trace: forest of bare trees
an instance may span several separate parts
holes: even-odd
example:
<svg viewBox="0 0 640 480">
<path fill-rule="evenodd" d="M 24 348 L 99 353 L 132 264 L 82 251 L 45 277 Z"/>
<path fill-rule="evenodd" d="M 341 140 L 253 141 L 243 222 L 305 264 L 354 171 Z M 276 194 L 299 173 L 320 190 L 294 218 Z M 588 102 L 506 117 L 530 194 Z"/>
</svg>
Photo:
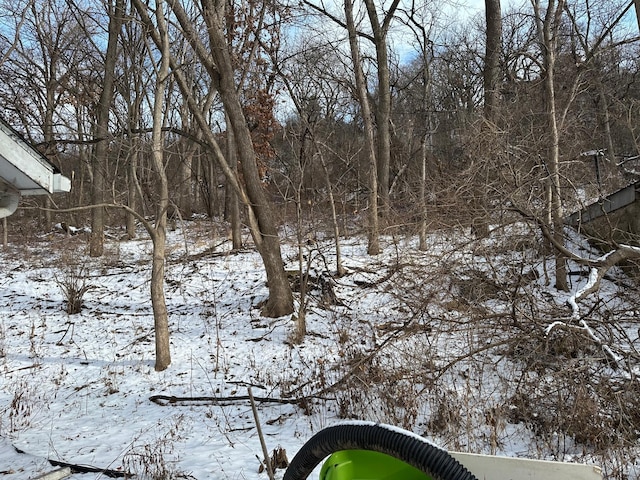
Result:
<svg viewBox="0 0 640 480">
<path fill-rule="evenodd" d="M 89 250 L 92 256 L 102 255 L 106 229 L 121 229 L 128 238 L 136 236 L 136 222 L 146 228 L 154 242 L 152 295 L 157 333 L 168 329 L 162 291 L 166 223 L 203 215 L 227 224 L 235 248 L 241 248 L 245 229 L 263 261 L 270 293 L 262 314 L 275 317 L 293 314 L 295 304 L 281 253 L 280 225 L 297 223 L 299 243 L 318 233 L 317 217 L 334 239 L 350 230 L 366 233 L 370 255 L 380 253 L 379 236 L 399 232 L 419 234 L 424 251 L 426 231 L 462 227 L 483 238 L 496 226 L 520 219 L 539 224 L 555 257 L 556 289 L 568 289 L 563 227 L 565 216 L 597 197 L 635 180 L 633 166 L 640 153 L 640 47 L 634 1 L 588 2 L 565 0 L 515 2 L 485 1 L 486 15 L 445 2 L 384 1 L 305 2 L 186 0 L 154 1 L 2 0 L 0 19 L 0 114 L 46 154 L 73 182 L 71 194 L 36 204 L 29 199 L 13 221 L 37 220 L 39 229 L 49 230 L 54 222 L 91 227 Z M 159 349 L 158 370 L 169 365 L 168 334 Z M 304 335 L 304 316 L 298 312 L 298 332 Z M 586 151 L 600 151 L 596 165 Z"/>
<path fill-rule="evenodd" d="M 336 346 L 336 356 L 302 361 L 310 368 L 292 373 L 282 364 L 283 380 L 261 378 L 259 361 L 252 357 L 247 378 L 268 384 L 308 416 L 378 419 L 451 440 L 449 447 L 495 453 L 521 432 L 533 439 L 527 456 L 565 461 L 572 455 L 604 465 L 608 478 L 629 479 L 639 470 L 640 408 L 639 287 L 640 81 L 640 0 L 423 1 L 401 0 L 195 0 L 0 0 L 0 116 L 37 148 L 72 182 L 71 193 L 22 198 L 18 209 L 2 226 L 6 254 L 21 255 L 8 245 L 38 239 L 37 251 L 55 243 L 64 265 L 47 265 L 67 300 L 66 330 L 73 336 L 73 317 L 109 272 L 109 251 L 144 243 L 131 274 L 145 290 L 145 330 L 130 332 L 146 360 L 146 343 L 155 346 L 153 369 L 161 373 L 180 361 L 180 349 L 191 340 L 181 330 L 188 321 L 235 334 L 233 322 L 248 324 L 251 345 L 268 351 L 277 342 L 289 358 L 312 355 L 317 338 Z M 213 279 L 216 262 L 249 254 L 257 267 L 250 287 L 239 289 Z M 628 226 L 604 210 L 608 194 L 630 187 L 635 200 Z M 594 202 L 601 215 L 597 235 L 575 214 Z M 240 308 L 219 315 L 220 296 L 243 296 Z M 356 310 L 360 297 L 381 299 L 380 313 Z M 176 304 L 200 301 L 204 304 L 177 320 Z M 245 263 L 228 263 L 226 276 L 242 280 Z M 17 325 L 24 314 L 10 303 L 22 294 L 16 290 L 5 297 Z M 190 297 L 182 294 L 192 277 L 204 291 Z M 15 333 L 0 322 L 0 344 Z M 220 345 L 205 337 L 218 363 Z M 207 356 L 195 359 L 209 375 Z M 45 326 L 52 310 L 37 312 Z M 270 332 L 253 335 L 254 322 Z M 189 241 L 199 242 L 197 253 L 189 252 Z M 29 256 L 16 270 L 36 263 Z M 288 336 L 271 336 L 280 326 Z M 171 245 L 181 235 L 184 246 Z"/>
</svg>

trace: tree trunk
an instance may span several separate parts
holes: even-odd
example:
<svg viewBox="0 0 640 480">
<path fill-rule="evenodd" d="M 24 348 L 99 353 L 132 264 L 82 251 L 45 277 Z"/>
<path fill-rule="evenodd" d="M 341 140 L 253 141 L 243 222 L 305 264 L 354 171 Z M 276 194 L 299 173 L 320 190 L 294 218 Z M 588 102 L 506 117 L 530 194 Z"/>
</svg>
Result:
<svg viewBox="0 0 640 480">
<path fill-rule="evenodd" d="M 138 209 L 138 193 L 140 189 L 139 181 L 137 176 L 138 156 L 139 155 L 138 148 L 139 148 L 137 140 L 133 139 L 132 143 L 133 151 L 129 156 L 128 172 L 127 176 L 128 198 L 128 205 L 132 210 L 137 211 Z M 136 238 L 136 217 L 131 213 L 127 211 L 126 224 L 127 237 L 130 239 Z M 140 195 L 140 203 L 142 204 L 143 197 Z"/>
<path fill-rule="evenodd" d="M 421 161 L 419 193 L 420 205 L 419 238 L 419 251 L 425 251 L 428 249 L 427 240 L 427 235 L 428 213 L 426 187 L 427 173 L 428 147 L 427 143 L 431 136 L 431 131 L 425 131 L 420 140 Z"/>
<path fill-rule="evenodd" d="M 55 143 L 54 129 L 53 126 L 56 100 L 55 95 L 58 88 L 58 60 L 57 55 L 61 52 L 54 52 L 50 61 L 50 65 L 47 66 L 48 76 L 45 86 L 46 92 L 45 109 L 43 123 L 43 134 L 45 143 L 44 154 L 48 159 L 57 156 L 57 149 Z M 51 199 L 47 195 L 43 200 L 44 208 L 42 226 L 43 231 L 50 231 L 52 224 Z"/>
<path fill-rule="evenodd" d="M 237 193 L 232 188 L 227 188 L 226 195 L 231 232 L 232 248 L 234 250 L 238 250 L 242 248 L 241 224 L 241 218 L 240 205 Z M 227 134 L 227 159 L 235 173 L 237 174 L 237 157 L 235 149 L 235 140 L 232 129 L 228 129 Z M 227 125 L 229 121 L 227 117 Z"/>
<path fill-rule="evenodd" d="M 378 183 L 376 150 L 373 120 L 368 98 L 368 94 L 362 66 L 353 13 L 353 5 L 352 0 L 344 0 L 345 13 L 351 54 L 355 77 L 357 96 L 361 107 L 365 132 L 365 140 L 368 153 L 370 170 L 369 175 L 369 206 L 368 255 L 377 255 L 381 252 L 379 240 L 378 195 Z"/>
<path fill-rule="evenodd" d="M 154 97 L 152 143 L 152 158 L 154 170 L 158 180 L 158 190 L 159 198 L 156 210 L 156 220 L 152 237 L 153 249 L 151 284 L 151 298 L 154 317 L 155 344 L 156 354 L 155 371 L 165 370 L 171 362 L 168 321 L 168 315 L 164 292 L 165 257 L 167 213 L 169 203 L 168 182 L 164 165 L 164 145 L 162 129 L 163 125 L 163 110 L 166 80 L 169 74 L 169 42 L 165 24 L 163 5 L 163 0 L 156 0 L 156 16 L 158 28 L 162 43 L 160 68 L 158 69 Z"/>
<path fill-rule="evenodd" d="M 560 133 L 558 128 L 557 111 L 555 92 L 555 71 L 557 36 L 564 4 L 564 0 L 559 0 L 558 4 L 553 0 L 548 2 L 547 10 L 543 20 L 542 19 L 539 0 L 535 0 L 534 6 L 537 22 L 539 40 L 543 54 L 545 74 L 544 83 L 545 112 L 547 120 L 547 139 L 548 143 L 546 163 L 549 177 L 550 199 L 548 206 L 554 240 L 559 244 L 564 244 L 564 222 L 561 196 L 560 173 L 560 154 L 559 147 Z M 556 289 L 568 292 L 567 273 L 567 258 L 561 251 L 556 250 L 555 263 Z"/>
<path fill-rule="evenodd" d="M 193 145 L 189 145 L 183 150 L 180 160 L 177 180 L 179 193 L 178 206 L 182 218 L 189 219 L 193 215 L 192 196 L 192 171 L 193 159 L 196 147 Z"/>
<path fill-rule="evenodd" d="M 220 205 L 222 203 L 219 197 L 218 190 L 218 183 L 216 166 L 216 162 L 214 158 L 207 157 L 207 160 L 204 164 L 203 169 L 203 173 L 206 180 L 207 190 L 206 192 L 207 196 L 208 215 L 212 219 L 221 214 L 222 209 Z"/>
<path fill-rule="evenodd" d="M 91 183 L 90 149 L 86 145 L 82 144 L 78 146 L 78 158 L 79 166 L 73 186 L 72 191 L 75 206 L 86 205 L 84 188 L 85 184 L 85 178 L 89 175 L 89 183 Z M 78 108 L 76 114 L 76 122 L 78 127 L 77 137 L 80 142 L 85 142 L 87 138 L 84 126 L 86 116 L 82 114 L 87 111 L 85 108 Z M 74 221 L 76 225 L 80 224 L 79 216 L 75 215 Z"/>
<path fill-rule="evenodd" d="M 423 61 L 422 79 L 423 83 L 421 95 L 422 97 L 422 107 L 425 113 L 424 130 L 420 140 L 421 154 L 421 174 L 419 191 L 420 207 L 419 244 L 419 250 L 426 251 L 428 247 L 427 242 L 427 228 L 429 216 L 428 202 L 426 189 L 428 160 L 429 155 L 433 155 L 433 147 L 434 123 L 432 109 L 432 99 L 431 76 L 429 60 L 427 53 L 428 44 L 426 34 L 423 33 L 422 49 Z"/>
<path fill-rule="evenodd" d="M 201 209 L 202 205 L 201 195 L 202 195 L 202 153 L 195 157 L 193 166 L 194 176 L 194 180 L 193 203 L 197 209 Z"/>
<path fill-rule="evenodd" d="M 161 201 L 158 206 L 158 210 L 165 206 L 165 210 L 156 221 L 153 245 L 152 271 L 151 278 L 151 299 L 154 318 L 155 348 L 155 370 L 160 371 L 164 370 L 170 365 L 171 361 L 169 327 L 169 321 L 164 292 L 165 259 L 166 237 L 166 206 L 168 202 Z"/>
<path fill-rule="evenodd" d="M 172 70 L 182 94 L 187 101 L 190 109 L 226 178 L 231 187 L 241 196 L 241 200 L 247 208 L 247 221 L 254 241 L 264 263 L 270 296 L 263 309 L 263 314 L 267 316 L 283 316 L 293 312 L 293 295 L 285 272 L 281 253 L 276 220 L 260 179 L 251 137 L 235 86 L 235 77 L 228 46 L 224 35 L 225 5 L 209 0 L 202 0 L 202 9 L 209 36 L 210 49 L 206 49 L 195 32 L 191 21 L 178 1 L 173 0 L 170 4 L 183 30 L 184 35 L 195 50 L 196 54 L 211 77 L 213 86 L 217 88 L 230 123 L 227 127 L 233 130 L 242 171 L 245 188 L 241 185 L 237 176 L 227 162 L 207 121 L 195 101 L 191 92 L 191 87 L 176 62 L 172 60 Z M 133 0 L 136 8 L 146 26 L 151 26 L 147 11 L 147 6 L 140 0 Z M 150 34 L 155 42 L 159 42 L 158 33 L 151 28 Z"/>
<path fill-rule="evenodd" d="M 340 242 L 340 232 L 333 188 L 329 174 L 327 163 L 316 143 L 316 148 L 318 153 L 323 171 L 329 198 L 331 211 L 331 215 L 334 237 L 336 260 L 336 272 L 338 277 L 343 277 L 346 273 L 346 269 L 343 267 L 342 262 Z"/>
<path fill-rule="evenodd" d="M 293 185 L 296 208 L 296 232 L 298 256 L 299 286 L 300 284 L 299 297 L 299 306 L 296 317 L 296 323 L 294 332 L 290 337 L 291 341 L 296 344 L 300 344 L 303 340 L 307 332 L 306 321 L 307 297 L 307 292 L 309 273 L 308 265 L 305 261 L 306 256 L 304 251 L 303 226 L 302 195 L 304 179 L 304 167 L 306 163 L 305 159 L 306 153 L 304 134 L 301 143 L 300 152 L 298 160 L 298 166 L 299 168 L 297 185 Z M 306 125 L 303 125 L 302 129 L 306 129 Z M 292 178 L 290 183 L 295 183 Z"/>
<path fill-rule="evenodd" d="M 499 93 L 500 89 L 501 77 L 500 62 L 502 39 L 501 9 L 500 0 L 485 0 L 486 18 L 486 47 L 484 71 L 484 115 L 486 120 L 495 123 L 496 119 L 496 110 L 500 97 Z"/>
<path fill-rule="evenodd" d="M 376 54 L 378 77 L 378 100 L 376 108 L 377 131 L 377 170 L 379 203 L 383 216 L 388 217 L 390 205 L 389 195 L 390 187 L 390 163 L 391 135 L 390 131 L 391 115 L 391 91 L 389 65 L 387 47 L 387 35 L 389 24 L 399 2 L 395 0 L 386 14 L 382 26 L 379 21 L 374 0 L 365 0 L 368 15 L 372 28 Z"/>
<path fill-rule="evenodd" d="M 599 101 L 598 102 L 601 110 L 602 122 L 607 148 L 607 153 L 605 158 L 608 159 L 608 165 L 616 165 L 616 155 L 611 128 L 611 121 L 609 111 L 609 106 L 603 83 L 599 80 L 597 84 Z M 611 168 L 607 168 L 605 178 L 611 174 L 612 172 Z M 598 188 L 601 189 L 602 185 L 598 184 Z"/>
<path fill-rule="evenodd" d="M 188 219 L 192 216 L 193 210 L 192 197 L 192 183 L 193 159 L 198 147 L 195 142 L 191 142 L 183 144 L 180 150 L 180 154 L 177 178 L 177 187 L 178 195 L 177 206 L 180 212 L 181 217 Z M 184 101 L 180 108 L 180 112 L 183 128 L 190 129 L 190 120 L 188 107 Z"/>
<path fill-rule="evenodd" d="M 249 215 L 254 214 L 256 228 L 252 229 L 252 237 L 264 263 L 269 291 L 269 297 L 261 312 L 266 316 L 277 317 L 293 313 L 293 295 L 283 264 L 277 227 L 277 222 L 263 186 L 259 173 L 251 136 L 236 89 L 234 72 L 226 39 L 224 33 L 224 8 L 209 0 L 203 0 L 203 10 L 208 29 L 212 59 L 218 71 L 218 91 L 230 123 L 227 128 L 232 130 L 236 141 L 236 149 L 250 206 Z"/>
<path fill-rule="evenodd" d="M 114 4 L 109 4 L 109 17 L 107 50 L 105 57 L 104 76 L 101 94 L 96 112 L 96 123 L 95 134 L 97 141 L 93 155 L 93 168 L 92 201 L 95 205 L 104 203 L 105 197 L 105 181 L 109 143 L 108 135 L 109 129 L 109 114 L 114 93 L 115 78 L 114 74 L 118 53 L 118 39 L 124 16 L 124 0 L 115 0 Z M 103 207 L 97 207 L 92 210 L 91 234 L 89 242 L 90 256 L 98 257 L 103 255 L 104 245 L 105 212 Z"/>
</svg>

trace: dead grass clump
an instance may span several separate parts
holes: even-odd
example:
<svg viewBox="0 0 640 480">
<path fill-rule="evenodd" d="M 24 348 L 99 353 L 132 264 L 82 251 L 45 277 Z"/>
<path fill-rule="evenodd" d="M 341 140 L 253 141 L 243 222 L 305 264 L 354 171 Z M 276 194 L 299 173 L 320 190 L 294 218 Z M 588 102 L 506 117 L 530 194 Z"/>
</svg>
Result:
<svg viewBox="0 0 640 480">
<path fill-rule="evenodd" d="M 124 458 L 124 465 L 125 471 L 129 472 L 133 475 L 152 480 L 164 480 L 169 478 L 173 478 L 174 472 L 170 464 L 166 458 L 166 444 L 158 443 L 156 444 L 148 444 L 137 447 L 128 452 Z"/>
<path fill-rule="evenodd" d="M 85 294 L 96 286 L 88 282 L 88 278 L 85 266 L 72 263 L 66 263 L 62 270 L 61 277 L 56 276 L 55 281 L 62 291 L 66 301 L 66 307 L 65 309 L 68 314 L 76 314 L 81 312 Z"/>
<path fill-rule="evenodd" d="M 553 443 L 552 438 L 562 435 L 591 452 L 606 457 L 621 444 L 633 445 L 640 437 L 640 387 L 633 381 L 617 375 L 609 366 L 606 356 L 581 335 L 564 333 L 555 336 L 546 349 L 540 349 L 536 361 L 528 364 L 515 392 L 508 402 L 510 406 L 508 419 L 509 423 L 522 423 L 528 426 L 538 438 L 549 445 Z"/>
<path fill-rule="evenodd" d="M 404 357 L 403 353 L 390 347 L 391 351 L 384 349 L 377 349 L 371 352 L 361 351 L 352 346 L 343 365 L 343 379 L 336 394 L 338 413 L 341 418 L 374 420 L 396 425 L 409 429 L 413 428 L 422 410 L 423 400 L 421 393 L 423 388 L 421 371 L 415 363 Z"/>
<path fill-rule="evenodd" d="M 453 431 L 457 431 L 462 424 L 462 411 L 458 396 L 456 392 L 451 390 L 440 392 L 434 392 L 432 403 L 432 412 L 427 422 L 427 428 L 428 432 L 445 437 Z"/>
<path fill-rule="evenodd" d="M 17 432 L 30 427 L 32 419 L 39 413 L 46 403 L 35 386 L 24 379 L 20 379 L 16 384 L 13 391 L 13 396 L 5 411 L 8 411 L 9 427 L 9 432 Z"/>
<path fill-rule="evenodd" d="M 270 464 L 274 471 L 278 469 L 285 470 L 289 465 L 289 461 L 287 455 L 286 450 L 280 446 L 276 446 L 278 447 L 274 448 L 270 457 Z M 261 461 L 259 466 L 258 473 L 263 473 L 266 469 L 266 461 Z"/>
<path fill-rule="evenodd" d="M 497 297 L 502 291 L 502 287 L 494 281 L 484 272 L 477 270 L 471 270 L 466 273 L 466 278 L 455 279 L 455 285 L 457 288 L 456 296 L 470 303 L 483 302 Z"/>
<path fill-rule="evenodd" d="M 158 432 L 158 437 L 147 442 L 133 443 L 131 447 L 123 457 L 123 467 L 129 476 L 126 478 L 143 478 L 149 480 L 162 480 L 182 478 L 194 478 L 178 470 L 176 466 L 177 460 L 174 451 L 175 447 L 174 443 L 181 439 L 184 416 L 172 417 L 169 427 L 163 432 Z"/>
</svg>

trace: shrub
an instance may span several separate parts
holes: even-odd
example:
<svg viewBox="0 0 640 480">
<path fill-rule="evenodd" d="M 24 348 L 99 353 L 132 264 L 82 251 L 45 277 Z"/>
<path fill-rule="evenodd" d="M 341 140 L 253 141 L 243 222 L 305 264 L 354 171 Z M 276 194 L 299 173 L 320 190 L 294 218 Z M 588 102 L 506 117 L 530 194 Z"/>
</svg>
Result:
<svg viewBox="0 0 640 480">
<path fill-rule="evenodd" d="M 77 264 L 68 264 L 64 267 L 62 280 L 56 276 L 55 280 L 57 285 L 60 287 L 66 300 L 66 312 L 70 314 L 78 314 L 82 309 L 84 296 L 87 292 L 96 287 L 88 282 L 85 271 L 85 267 Z"/>
</svg>

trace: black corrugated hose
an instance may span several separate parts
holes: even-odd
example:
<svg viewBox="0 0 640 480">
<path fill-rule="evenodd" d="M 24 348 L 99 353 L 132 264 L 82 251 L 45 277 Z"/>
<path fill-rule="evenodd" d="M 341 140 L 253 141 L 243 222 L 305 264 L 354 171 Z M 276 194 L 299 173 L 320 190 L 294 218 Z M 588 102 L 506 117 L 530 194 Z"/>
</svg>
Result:
<svg viewBox="0 0 640 480">
<path fill-rule="evenodd" d="M 409 432 L 405 432 L 401 429 L 380 424 L 364 422 L 340 424 L 323 429 L 306 442 L 292 460 L 284 475 L 283 480 L 305 480 L 318 464 L 329 455 L 338 451 L 347 450 L 367 450 L 383 453 L 396 458 L 416 468 L 436 480 L 478 480 L 470 472 L 446 451 Z"/>
</svg>

